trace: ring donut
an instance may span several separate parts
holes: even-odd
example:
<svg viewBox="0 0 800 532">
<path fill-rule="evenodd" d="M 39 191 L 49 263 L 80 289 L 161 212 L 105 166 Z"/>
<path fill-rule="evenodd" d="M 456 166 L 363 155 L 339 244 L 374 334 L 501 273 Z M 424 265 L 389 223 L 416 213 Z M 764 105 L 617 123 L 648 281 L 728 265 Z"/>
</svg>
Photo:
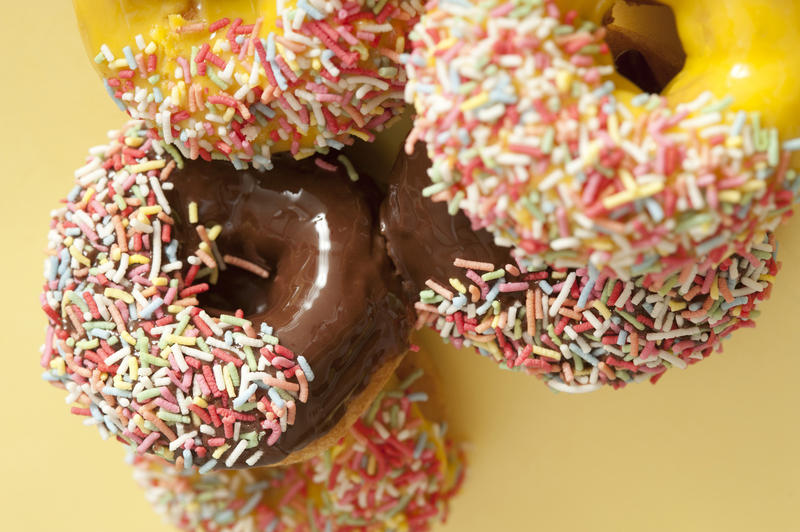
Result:
<svg viewBox="0 0 800 532">
<path fill-rule="evenodd" d="M 155 457 L 145 456 L 137 457 L 134 467 L 134 476 L 159 514 L 179 529 L 188 531 L 203 530 L 210 532 L 271 530 L 275 532 L 324 530 L 339 532 L 357 529 L 366 531 L 403 530 L 419 532 L 429 529 L 430 524 L 446 518 L 449 500 L 459 488 L 463 475 L 463 458 L 458 448 L 445 433 L 445 425 L 428 420 L 417 407 L 427 394 L 409 388 L 419 371 L 387 387 L 345 438 L 321 455 L 292 466 L 221 471 L 204 475 L 178 470 Z"/>
<path fill-rule="evenodd" d="M 671 367 L 684 368 L 709 356 L 734 329 L 754 325 L 758 303 L 770 296 L 772 282 L 780 264 L 775 261 L 775 240 L 771 235 L 752 245 L 746 253 L 734 255 L 703 275 L 696 268 L 656 277 L 650 274 L 623 281 L 589 266 L 573 269 L 528 269 L 511 259 L 508 248 L 498 248 L 485 230 L 471 231 L 469 221 L 462 212 L 450 217 L 446 205 L 425 200 L 421 194 L 431 162 L 420 142 L 412 155 L 399 158 L 390 177 L 389 193 L 383 205 L 381 224 L 391 255 L 405 279 L 407 292 L 415 292 L 418 326 L 431 326 L 456 347 L 472 346 L 504 367 L 537 375 L 555 390 L 575 393 L 593 391 L 607 384 L 617 388 L 642 380 L 656 381 Z"/>
<path fill-rule="evenodd" d="M 396 62 L 406 47 L 406 34 L 416 20 L 419 3 L 394 0 L 376 3 L 354 0 L 339 2 L 312 0 L 263 0 L 256 2 L 233 0 L 112 1 L 76 0 L 74 4 L 85 44 L 110 95 L 122 110 L 154 127 L 168 143 L 174 143 L 186 158 L 227 158 L 240 168 L 251 162 L 256 168 L 270 168 L 270 154 L 288 150 L 299 159 L 321 149 L 338 148 L 355 136 L 368 141 L 403 109 L 404 69 Z"/>
<path fill-rule="evenodd" d="M 417 139 L 426 141 L 433 164 L 429 172 L 433 182 L 424 193 L 463 210 L 474 224 L 492 231 L 498 244 L 516 247 L 515 255 L 528 267 L 579 268 L 589 263 L 628 279 L 659 265 L 682 267 L 700 261 L 709 269 L 761 242 L 764 233 L 775 229 L 797 201 L 800 140 L 800 91 L 793 75 L 800 67 L 800 57 L 795 52 L 800 6 L 797 2 L 713 2 L 669 0 L 661 4 L 672 8 L 685 53 L 685 65 L 660 94 L 644 94 L 615 71 L 602 22 L 617 21 L 616 33 L 626 31 L 620 9 L 637 24 L 636 10 L 659 7 L 612 1 L 492 1 L 472 4 L 433 1 L 412 34 L 413 51 L 407 65 L 407 96 L 418 112 L 407 147 L 411 151 Z M 617 37 L 616 44 L 634 42 L 657 29 L 633 27 L 627 40 Z M 655 69 L 675 62 L 651 60 Z"/>
<path fill-rule="evenodd" d="M 388 379 L 407 348 L 410 322 L 400 287 L 379 232 L 377 207 L 366 181 L 355 183 L 336 159 L 296 161 L 287 156 L 276 157 L 272 172 L 237 171 L 225 161 L 211 163 L 173 159 L 154 134 L 136 122 L 110 134 L 108 145 L 93 149 L 85 165 L 76 171 L 76 184 L 61 208 L 53 213 L 42 305 L 50 320 L 42 361 L 47 378 L 66 387 L 73 412 L 89 417 L 103 433 L 125 441 L 137 449 L 203 470 L 294 462 L 317 453 L 334 443 L 365 408 Z"/>
</svg>

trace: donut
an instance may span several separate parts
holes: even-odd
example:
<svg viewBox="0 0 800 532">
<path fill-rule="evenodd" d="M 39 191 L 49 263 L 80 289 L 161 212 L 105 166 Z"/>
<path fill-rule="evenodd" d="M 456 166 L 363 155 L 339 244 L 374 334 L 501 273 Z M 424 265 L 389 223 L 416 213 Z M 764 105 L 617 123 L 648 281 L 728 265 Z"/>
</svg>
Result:
<svg viewBox="0 0 800 532">
<path fill-rule="evenodd" d="M 425 195 L 461 208 L 475 225 L 490 230 L 498 244 L 515 247 L 515 254 L 526 267 L 579 268 L 589 264 L 628 280 L 653 264 L 680 268 L 700 261 L 707 270 L 749 249 L 783 220 L 797 201 L 800 140 L 800 91 L 792 73 L 800 69 L 800 57 L 794 52 L 800 8 L 797 2 L 715 2 L 663 1 L 661 8 L 672 8 L 686 63 L 660 94 L 636 93 L 639 89 L 616 72 L 602 25 L 627 6 L 627 19 L 637 20 L 635 11 L 649 6 L 613 1 L 432 2 L 411 35 L 413 50 L 407 62 L 408 81 L 406 94 L 418 113 L 406 148 L 410 151 L 417 140 L 425 141 L 433 163 Z M 630 38 L 616 37 L 620 47 L 658 29 L 632 28 Z M 653 68 L 668 68 L 675 60 L 651 61 Z M 659 84 L 650 70 L 644 76 Z"/>
<path fill-rule="evenodd" d="M 86 164 L 75 172 L 75 186 L 51 220 L 42 307 L 49 319 L 42 360 L 47 379 L 66 388 L 71 411 L 142 453 L 158 455 L 185 468 L 214 469 L 290 463 L 319 453 L 341 437 L 386 383 L 408 346 L 411 317 L 379 231 L 377 200 L 366 179 L 354 183 L 345 165 L 330 157 L 296 161 L 287 154 L 275 157 L 272 172 L 238 171 L 226 161 L 191 161 L 171 156 L 162 141 L 138 121 L 109 134 L 109 143 L 91 149 Z"/>
<path fill-rule="evenodd" d="M 449 214 L 446 204 L 428 201 L 421 196 L 431 162 L 424 144 L 418 142 L 412 155 L 399 158 L 389 179 L 389 190 L 381 212 L 381 227 L 387 239 L 389 252 L 405 279 L 406 293 L 416 291 L 417 327 L 430 326 L 455 347 L 473 347 L 505 368 L 539 376 L 554 390 L 575 393 L 589 392 L 607 385 L 617 388 L 646 379 L 656 383 L 669 367 L 685 368 L 711 355 L 735 329 L 754 326 L 758 303 L 768 297 L 778 268 L 775 239 L 771 233 L 751 245 L 747 252 L 733 255 L 703 275 L 697 268 L 671 273 L 656 270 L 625 281 L 589 265 L 574 269 L 546 268 L 530 269 L 513 259 L 508 248 L 497 247 L 486 230 L 472 230 L 464 213 Z"/>
<path fill-rule="evenodd" d="M 187 159 L 227 158 L 241 169 L 249 163 L 258 168 L 270 168 L 271 154 L 288 150 L 298 159 L 320 150 L 342 147 L 352 136 L 371 141 L 374 132 L 382 130 L 403 108 L 404 70 L 397 60 L 406 49 L 406 35 L 421 10 L 420 2 L 392 0 L 374 3 L 363 0 L 303 0 L 246 2 L 238 0 L 148 2 L 75 0 L 74 5 L 86 47 L 108 91 L 120 109 L 156 128 L 167 143 L 174 143 Z"/>
<path fill-rule="evenodd" d="M 463 478 L 463 455 L 447 434 L 444 424 L 429 421 L 417 406 L 426 399 L 426 393 L 409 389 L 411 382 L 422 373 L 418 370 L 386 389 L 340 442 L 332 448 L 305 462 L 284 467 L 258 468 L 218 471 L 203 475 L 176 469 L 157 457 L 139 455 L 134 462 L 134 476 L 159 514 L 172 525 L 181 530 L 214 532 L 231 531 L 243 532 L 267 530 L 274 532 L 324 530 L 332 532 L 402 530 L 414 532 L 428 530 L 431 523 L 445 519 L 450 498 L 456 493 Z"/>
</svg>

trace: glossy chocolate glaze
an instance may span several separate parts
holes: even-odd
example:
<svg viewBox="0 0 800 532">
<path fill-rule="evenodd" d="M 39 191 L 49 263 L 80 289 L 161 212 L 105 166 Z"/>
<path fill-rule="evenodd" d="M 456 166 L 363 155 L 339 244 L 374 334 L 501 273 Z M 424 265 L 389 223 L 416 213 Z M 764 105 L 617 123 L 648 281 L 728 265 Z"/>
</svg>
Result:
<svg viewBox="0 0 800 532">
<path fill-rule="evenodd" d="M 217 284 L 200 298 L 202 304 L 212 315 L 241 308 L 257 330 L 263 322 L 271 326 L 283 346 L 306 357 L 316 377 L 309 385 L 309 402 L 298 405 L 296 421 L 272 448 L 262 444 L 264 454 L 258 465 L 277 463 L 294 450 L 299 450 L 332 429 L 343 416 L 351 399 L 367 385 L 376 367 L 407 350 L 410 321 L 407 308 L 401 300 L 400 283 L 387 256 L 384 241 L 378 231 L 376 197 L 368 182 L 352 183 L 343 170 L 334 173 L 320 169 L 311 158 L 300 162 L 281 155 L 273 157 L 274 169 L 263 173 L 253 170 L 237 171 L 227 162 L 186 161 L 184 170 L 175 170 L 169 179 L 175 187 L 166 194 L 175 211 L 175 236 L 182 244 L 180 252 L 182 260 L 196 249 L 200 241 L 194 225 L 188 223 L 188 204 L 193 201 L 198 204 L 199 222 L 208 227 L 218 223 L 224 228 L 216 241 L 221 254 L 230 254 L 255 263 L 271 272 L 267 280 L 229 264 L 220 274 Z M 242 426 L 242 432 L 260 429 Z"/>
<path fill-rule="evenodd" d="M 426 152 L 424 144 L 420 142 L 415 145 L 414 153 L 410 155 L 400 154 L 390 174 L 388 195 L 381 208 L 381 229 L 386 237 L 388 251 L 404 281 L 404 288 L 411 301 L 417 301 L 427 279 L 436 279 L 444 282 L 463 273 L 463 269 L 454 266 L 453 261 L 457 258 L 493 263 L 499 268 L 511 261 L 509 249 L 495 245 L 491 234 L 484 230 L 473 230 L 467 217 L 460 211 L 454 216 L 449 215 L 445 202 L 434 202 L 422 196 L 422 190 L 431 183 L 426 173 L 431 164 Z"/>
</svg>

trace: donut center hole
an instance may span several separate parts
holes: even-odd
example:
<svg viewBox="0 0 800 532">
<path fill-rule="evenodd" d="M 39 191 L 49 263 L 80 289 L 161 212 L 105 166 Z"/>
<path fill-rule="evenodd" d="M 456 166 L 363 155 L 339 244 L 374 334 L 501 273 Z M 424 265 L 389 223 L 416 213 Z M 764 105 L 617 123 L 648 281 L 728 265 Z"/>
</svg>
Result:
<svg viewBox="0 0 800 532">
<path fill-rule="evenodd" d="M 645 0 L 622 0 L 615 3 L 603 18 L 603 23 L 607 30 L 606 41 L 611 51 L 617 71 L 643 91 L 659 95 L 684 67 L 686 54 L 681 43 L 673 10 L 669 6 Z"/>
<path fill-rule="evenodd" d="M 241 309 L 246 317 L 264 313 L 269 305 L 268 297 L 272 288 L 272 273 L 271 268 L 265 265 L 263 260 L 257 261 L 246 261 L 250 264 L 226 262 L 224 270 L 220 270 L 214 284 L 210 276 L 199 281 L 209 283 L 209 290 L 198 295 L 199 304 L 212 315 L 232 314 Z M 266 278 L 254 270 L 253 266 L 267 271 L 271 274 Z M 243 260 L 237 255 L 234 260 Z M 219 250 L 224 254 L 224 246 Z"/>
</svg>

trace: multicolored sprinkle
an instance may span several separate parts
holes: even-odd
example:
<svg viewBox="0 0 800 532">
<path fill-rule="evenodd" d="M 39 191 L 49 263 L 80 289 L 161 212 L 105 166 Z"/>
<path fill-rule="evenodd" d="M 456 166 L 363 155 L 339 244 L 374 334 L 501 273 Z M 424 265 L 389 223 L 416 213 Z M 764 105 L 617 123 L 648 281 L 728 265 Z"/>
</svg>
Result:
<svg viewBox="0 0 800 532">
<path fill-rule="evenodd" d="M 363 0 L 288 0 L 274 2 L 278 30 L 270 32 L 262 18 L 246 23 L 236 17 L 206 22 L 187 21 L 177 14 L 170 16 L 168 26 L 156 25 L 148 36 L 136 35 L 133 43 L 117 51 L 104 44 L 95 59 L 108 91 L 120 108 L 157 129 L 166 142 L 175 144 L 186 158 L 228 158 L 240 169 L 249 162 L 258 168 L 270 168 L 270 152 L 289 150 L 299 159 L 321 149 L 340 148 L 355 136 L 369 141 L 402 110 L 405 75 L 397 60 L 407 47 L 406 30 L 412 26 L 423 6 L 416 0 L 392 0 L 376 2 Z M 185 56 L 176 55 L 182 47 L 187 50 Z"/>
<path fill-rule="evenodd" d="M 553 0 L 432 1 L 411 35 L 413 51 L 406 59 L 409 80 L 406 95 L 418 112 L 407 146 L 410 151 L 417 140 L 425 140 L 433 163 L 426 195 L 464 210 L 475 225 L 492 230 L 498 244 L 517 247 L 517 256 L 527 267 L 579 268 L 589 263 L 601 269 L 607 267 L 626 280 L 637 274 L 632 270 L 660 261 L 682 268 L 700 260 L 711 269 L 735 253 L 743 253 L 766 232 L 774 230 L 797 201 L 800 182 L 796 169 L 789 168 L 792 152 L 798 150 L 798 140 L 780 141 L 778 130 L 762 124 L 758 113 L 737 112 L 733 100 L 705 93 L 693 101 L 673 106 L 661 95 L 629 94 L 616 88 L 612 80 L 615 74 L 602 28 L 577 19 L 574 12 L 562 14 Z"/>
<path fill-rule="evenodd" d="M 298 409 L 308 400 L 308 382 L 315 378 L 305 358 L 280 345 L 269 326 L 263 324 L 257 331 L 239 310 L 233 315 L 210 316 L 199 304 L 197 296 L 210 288 L 203 278 L 218 274 L 219 251 L 213 242 L 222 228 L 202 229 L 204 243 L 183 261 L 178 258 L 178 243 L 172 236 L 172 209 L 164 193 L 170 189 L 169 174 L 184 163 L 177 152 L 136 121 L 122 131 L 109 133 L 109 144 L 93 147 L 85 165 L 75 171 L 75 185 L 62 206 L 52 215 L 41 305 L 49 320 L 41 364 L 46 370 L 43 378 L 66 388 L 73 413 L 87 417 L 86 424 L 97 426 L 104 437 L 113 436 L 131 445 L 137 453 L 152 453 L 188 469 L 196 466 L 202 472 L 216 468 L 258 464 L 264 446 L 274 446 L 284 432 L 291 429 Z"/>
<path fill-rule="evenodd" d="M 450 498 L 458 491 L 464 474 L 463 455 L 450 439 L 445 437 L 445 426 L 425 420 L 415 403 L 426 400 L 426 393 L 409 390 L 410 383 L 421 373 L 417 372 L 404 380 L 396 389 L 382 392 L 368 411 L 336 447 L 306 462 L 286 467 L 260 468 L 217 472 L 205 475 L 182 472 L 155 458 L 136 457 L 134 477 L 146 491 L 147 498 L 167 521 L 182 530 L 254 532 L 309 531 L 343 532 L 348 531 L 425 531 L 433 521 L 445 519 Z"/>
<path fill-rule="evenodd" d="M 456 260 L 455 265 L 465 271 L 458 278 L 429 280 L 416 305 L 419 316 L 418 327 L 428 325 L 440 332 L 441 337 L 457 346 L 472 346 L 504 367 L 537 375 L 555 390 L 576 393 L 594 391 L 607 384 L 619 389 L 629 383 L 648 379 L 655 384 L 669 367 L 685 368 L 709 356 L 736 329 L 753 325 L 758 313 L 755 306 L 770 295 L 772 282 L 779 268 L 774 237 L 770 236 L 757 242 L 745 253 L 726 259 L 719 267 L 700 274 L 697 267 L 677 272 L 657 285 L 649 274 L 625 281 L 591 266 L 570 270 L 549 269 L 529 270 L 520 265 L 498 265 L 469 260 Z"/>
</svg>

